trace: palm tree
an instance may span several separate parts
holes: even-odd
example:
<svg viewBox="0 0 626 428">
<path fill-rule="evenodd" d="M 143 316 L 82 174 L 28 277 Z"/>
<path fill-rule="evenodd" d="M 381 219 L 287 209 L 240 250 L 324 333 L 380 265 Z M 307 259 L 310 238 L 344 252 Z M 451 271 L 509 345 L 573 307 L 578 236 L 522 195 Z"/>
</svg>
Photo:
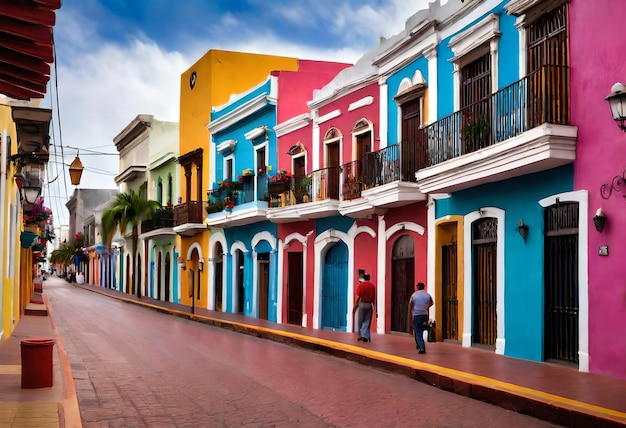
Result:
<svg viewBox="0 0 626 428">
<path fill-rule="evenodd" d="M 125 234 L 129 225 L 131 228 L 132 246 L 133 250 L 132 265 L 132 292 L 136 292 L 137 296 L 141 297 L 140 287 L 136 287 L 136 265 L 139 228 L 141 221 L 151 218 L 156 209 L 161 208 L 161 204 L 156 201 L 147 199 L 141 196 L 145 189 L 145 184 L 136 192 L 130 188 L 127 192 L 116 195 L 113 200 L 109 209 L 103 212 L 101 226 L 102 235 L 109 248 L 115 231 L 118 227 L 121 235 Z"/>
<path fill-rule="evenodd" d="M 61 244 L 59 249 L 52 251 L 50 259 L 50 264 L 61 264 L 65 268 L 75 262 L 76 266 L 78 262 L 76 258 L 83 255 L 84 237 L 83 233 L 78 233 L 71 242 L 65 242 Z"/>
</svg>

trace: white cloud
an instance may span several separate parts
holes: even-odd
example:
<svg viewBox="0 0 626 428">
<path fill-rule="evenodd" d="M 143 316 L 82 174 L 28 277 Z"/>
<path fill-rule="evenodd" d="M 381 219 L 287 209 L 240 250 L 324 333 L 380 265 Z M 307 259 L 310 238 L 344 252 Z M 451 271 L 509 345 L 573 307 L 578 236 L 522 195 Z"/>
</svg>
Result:
<svg viewBox="0 0 626 428">
<path fill-rule="evenodd" d="M 151 114 L 160 120 L 178 121 L 180 75 L 209 49 L 219 49 L 289 56 L 307 59 L 354 62 L 370 49 L 380 35 L 391 36 L 401 31 L 407 18 L 427 5 L 427 0 L 387 0 L 383 6 L 376 7 L 357 1 L 325 0 L 298 1 L 288 8 L 273 8 L 276 3 L 263 1 L 264 13 L 276 13 L 283 19 L 305 23 L 324 22 L 326 28 L 316 29 L 334 34 L 344 47 L 336 49 L 314 47 L 313 39 L 310 45 L 297 44 L 284 34 L 279 34 L 280 28 L 264 27 L 246 28 L 233 13 L 224 13 L 216 23 L 218 29 L 210 40 L 192 40 L 181 52 L 167 52 L 136 30 L 133 39 L 115 43 L 100 39 L 96 31 L 97 25 L 88 17 L 76 15 L 71 8 L 61 9 L 55 29 L 59 109 L 61 128 L 54 120 L 53 139 L 55 144 L 116 153 L 112 140 L 137 114 Z M 91 156 L 84 150 L 81 159 L 85 167 L 80 188 L 116 188 L 113 178 L 118 172 L 118 160 L 116 156 Z M 57 209 L 57 222 L 67 225 L 67 211 L 63 205 L 73 191 L 69 178 L 60 176 L 48 188 L 50 199 L 61 200 Z M 68 165 L 74 158 L 75 150 L 65 148 L 63 164 Z M 47 102 L 56 110 L 56 89 L 51 89 Z M 51 157 L 49 179 L 55 178 L 59 172 Z M 239 37 L 232 38 L 232 29 L 237 29 Z"/>
</svg>

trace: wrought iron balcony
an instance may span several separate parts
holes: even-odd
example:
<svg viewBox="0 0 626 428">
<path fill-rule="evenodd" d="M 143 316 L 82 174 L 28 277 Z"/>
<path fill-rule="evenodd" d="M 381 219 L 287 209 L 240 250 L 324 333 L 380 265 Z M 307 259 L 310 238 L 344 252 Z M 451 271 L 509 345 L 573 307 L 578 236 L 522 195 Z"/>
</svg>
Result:
<svg viewBox="0 0 626 428">
<path fill-rule="evenodd" d="M 174 208 L 167 208 L 165 209 L 157 210 L 154 214 L 151 219 L 145 220 L 141 222 L 141 232 L 142 234 L 150 232 L 159 229 L 166 228 L 170 228 L 174 227 Z"/>
<path fill-rule="evenodd" d="M 452 192 L 494 181 L 552 169 L 573 162 L 576 154 L 577 128 L 570 123 L 570 113 L 569 67 L 547 65 L 495 93 L 485 100 L 475 103 L 424 128 L 418 134 L 418 144 L 427 147 L 429 166 L 416 172 L 420 192 L 426 193 Z"/>
<path fill-rule="evenodd" d="M 544 123 L 570 125 L 569 67 L 547 65 L 493 94 L 489 98 L 471 105 L 448 116 L 424 128 L 419 134 L 419 144 L 427 147 L 430 166 L 480 150 L 520 135 Z"/>
</svg>

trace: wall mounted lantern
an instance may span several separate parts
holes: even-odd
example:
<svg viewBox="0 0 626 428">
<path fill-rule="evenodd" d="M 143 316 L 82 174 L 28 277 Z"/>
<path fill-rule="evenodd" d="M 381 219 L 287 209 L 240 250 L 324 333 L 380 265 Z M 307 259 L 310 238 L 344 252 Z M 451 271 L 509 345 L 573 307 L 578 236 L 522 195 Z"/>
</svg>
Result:
<svg viewBox="0 0 626 428">
<path fill-rule="evenodd" d="M 24 175 L 22 181 L 21 195 L 25 199 L 26 203 L 30 204 L 34 204 L 37 199 L 41 193 L 42 185 L 40 175 L 41 171 L 38 167 L 30 166 L 24 171 Z"/>
<path fill-rule="evenodd" d="M 613 118 L 621 129 L 626 132 L 626 126 L 624 122 L 626 121 L 626 86 L 618 82 L 613 85 L 611 89 L 611 93 L 605 98 L 609 103 L 611 111 Z"/>
<path fill-rule="evenodd" d="M 204 266 L 204 262 L 203 258 L 200 258 L 198 262 L 198 267 L 199 271 L 203 271 Z"/>
<path fill-rule="evenodd" d="M 601 233 L 603 231 L 605 224 L 607 220 L 607 216 L 604 213 L 600 207 L 596 212 L 596 214 L 593 219 L 596 230 Z"/>
<path fill-rule="evenodd" d="M 524 223 L 523 219 L 520 219 L 518 223 L 517 231 L 525 242 L 528 236 L 529 228 L 529 226 L 525 224 Z"/>
</svg>

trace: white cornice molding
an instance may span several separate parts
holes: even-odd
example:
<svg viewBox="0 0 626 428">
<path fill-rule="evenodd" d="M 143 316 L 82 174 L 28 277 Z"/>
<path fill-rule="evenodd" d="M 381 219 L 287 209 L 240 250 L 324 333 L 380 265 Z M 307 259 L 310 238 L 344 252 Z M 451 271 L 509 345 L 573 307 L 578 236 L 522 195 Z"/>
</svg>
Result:
<svg viewBox="0 0 626 428">
<path fill-rule="evenodd" d="M 292 118 L 275 126 L 274 128 L 277 138 L 282 136 L 290 133 L 307 126 L 311 120 L 311 113 L 305 113 L 298 116 Z"/>
<path fill-rule="evenodd" d="M 266 93 L 262 93 L 242 105 L 231 112 L 223 116 L 212 121 L 208 124 L 206 126 L 210 133 L 214 134 L 222 131 L 262 109 L 270 103 L 270 101 Z"/>
<path fill-rule="evenodd" d="M 167 152 L 158 158 L 152 161 L 149 165 L 149 169 L 152 170 L 156 169 L 160 167 L 169 161 L 173 160 L 175 161 L 177 157 L 177 155 L 173 152 Z"/>
<path fill-rule="evenodd" d="M 323 123 L 327 121 L 337 117 L 341 115 L 341 110 L 337 109 L 326 114 L 315 119 L 314 118 L 314 123 L 319 124 Z"/>
<path fill-rule="evenodd" d="M 312 110 L 318 109 L 323 106 L 327 105 L 347 95 L 363 88 L 373 83 L 378 83 L 379 74 L 372 74 L 337 88 L 335 92 L 324 98 L 314 99 L 308 103 L 308 107 Z"/>
<path fill-rule="evenodd" d="M 348 111 L 353 111 L 357 109 L 365 106 L 370 105 L 373 103 L 374 99 L 372 96 L 368 96 L 361 99 L 350 104 L 348 108 Z"/>
<path fill-rule="evenodd" d="M 465 31 L 453 37 L 450 41 L 448 45 L 453 52 L 454 56 L 448 61 L 456 62 L 462 57 L 492 39 L 500 36 L 499 25 L 499 17 L 492 13 L 476 24 Z"/>
<path fill-rule="evenodd" d="M 244 136 L 246 139 L 251 141 L 255 139 L 260 137 L 266 133 L 268 129 L 267 126 L 263 125 L 255 128 L 245 133 Z"/>
<path fill-rule="evenodd" d="M 221 154 L 223 155 L 228 152 L 233 151 L 237 143 L 237 140 L 233 139 L 223 141 L 216 146 L 216 150 Z"/>
</svg>

